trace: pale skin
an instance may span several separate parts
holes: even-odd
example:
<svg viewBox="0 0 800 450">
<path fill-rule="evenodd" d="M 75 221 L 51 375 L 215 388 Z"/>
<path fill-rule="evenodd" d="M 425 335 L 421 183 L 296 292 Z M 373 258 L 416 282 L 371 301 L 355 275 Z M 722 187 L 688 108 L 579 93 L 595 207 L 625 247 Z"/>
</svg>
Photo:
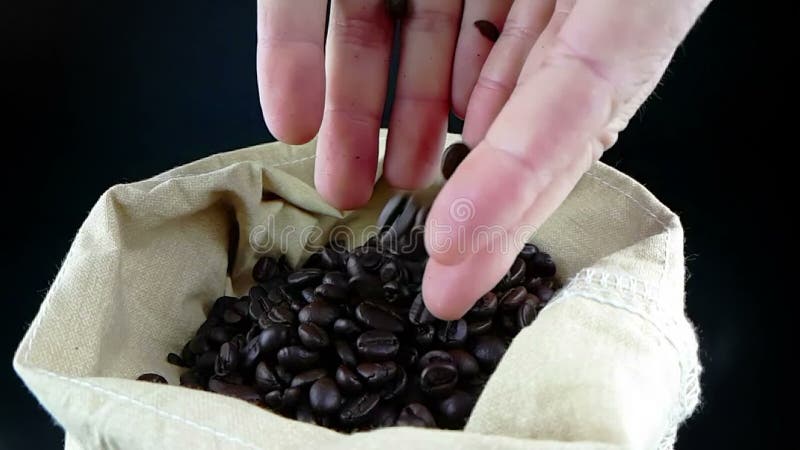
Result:
<svg viewBox="0 0 800 450">
<path fill-rule="evenodd" d="M 444 247 L 435 241 L 458 239 L 440 231 L 462 229 L 467 234 L 482 226 L 498 226 L 512 234 L 519 229 L 534 230 L 554 212 L 583 174 L 608 149 L 658 83 L 676 50 L 711 0 L 409 0 L 410 15 L 402 21 L 400 65 L 384 163 L 384 177 L 393 187 L 412 190 L 428 186 L 438 169 L 450 109 L 464 119 L 463 139 L 473 150 L 438 194 L 428 218 L 428 231 L 436 224 L 437 233 L 425 233 L 430 256 L 423 282 L 423 295 L 429 310 L 441 319 L 460 318 L 484 292 L 489 291 L 510 267 L 522 243 L 506 252 L 488 251 L 485 245 L 463 251 L 455 246 Z M 258 81 L 264 117 L 273 134 L 284 142 L 299 144 L 318 136 L 315 182 L 318 191 L 331 204 L 343 210 L 363 206 L 371 196 L 378 155 L 377 142 L 388 77 L 393 27 L 381 0 L 333 0 L 328 41 L 324 43 L 326 0 L 258 0 Z M 472 24 L 480 19 L 492 21 L 502 32 L 496 44 L 483 37 Z M 474 213 L 467 222 L 453 219 L 451 204 L 468 201 Z"/>
</svg>

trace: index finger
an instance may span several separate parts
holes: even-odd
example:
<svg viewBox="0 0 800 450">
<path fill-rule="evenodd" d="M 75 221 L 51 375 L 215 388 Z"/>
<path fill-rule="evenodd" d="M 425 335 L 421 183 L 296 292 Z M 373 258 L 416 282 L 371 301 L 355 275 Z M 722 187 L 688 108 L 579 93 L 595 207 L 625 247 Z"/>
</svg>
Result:
<svg viewBox="0 0 800 450">
<path fill-rule="evenodd" d="M 322 118 L 325 87 L 324 72 L 324 38 L 326 11 L 326 0 L 258 0 L 257 7 L 257 75 L 262 110 L 265 121 L 272 134 L 281 141 L 292 144 L 299 144 L 310 141 L 318 132 Z"/>
</svg>

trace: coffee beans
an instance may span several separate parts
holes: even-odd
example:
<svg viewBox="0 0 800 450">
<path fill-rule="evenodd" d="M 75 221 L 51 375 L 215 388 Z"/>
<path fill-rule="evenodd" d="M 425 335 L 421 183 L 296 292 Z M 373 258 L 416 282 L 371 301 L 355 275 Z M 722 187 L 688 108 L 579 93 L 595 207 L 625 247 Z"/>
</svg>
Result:
<svg viewBox="0 0 800 450">
<path fill-rule="evenodd" d="M 491 22 L 484 20 L 479 20 L 473 23 L 481 34 L 488 39 L 493 42 L 497 41 L 500 35 L 500 33 L 496 25 Z"/>
<path fill-rule="evenodd" d="M 383 0 L 388 14 L 393 20 L 398 20 L 403 18 L 406 16 L 408 7 L 407 2 L 409 0 Z"/>
<path fill-rule="evenodd" d="M 153 373 L 147 373 L 139 376 L 136 380 L 151 382 L 161 384 L 168 384 L 166 379 L 160 375 Z"/>
<path fill-rule="evenodd" d="M 442 159 L 442 165 L 441 170 L 444 178 L 449 179 L 455 171 L 458 166 L 470 152 L 470 148 L 464 143 L 454 143 L 445 149 Z"/>
<path fill-rule="evenodd" d="M 360 247 L 347 250 L 331 245 L 314 254 L 303 267 L 293 271 L 284 258 L 260 257 L 253 269 L 254 286 L 241 298 L 226 296 L 215 299 L 206 319 L 179 353 L 167 356 L 168 362 L 187 369 L 180 375 L 180 385 L 238 398 L 288 417 L 345 432 L 390 426 L 463 428 L 483 387 L 518 331 L 531 324 L 560 287 L 552 258 L 534 245 L 526 245 L 496 287 L 482 296 L 461 320 L 439 321 L 427 308 L 420 290 L 427 260 L 422 241 L 422 228 L 428 212 L 412 195 L 393 196 L 378 219 L 380 232 Z M 464 144 L 449 147 L 443 162 L 450 175 L 469 150 Z M 166 384 L 164 377 L 145 373 L 139 380 Z"/>
</svg>

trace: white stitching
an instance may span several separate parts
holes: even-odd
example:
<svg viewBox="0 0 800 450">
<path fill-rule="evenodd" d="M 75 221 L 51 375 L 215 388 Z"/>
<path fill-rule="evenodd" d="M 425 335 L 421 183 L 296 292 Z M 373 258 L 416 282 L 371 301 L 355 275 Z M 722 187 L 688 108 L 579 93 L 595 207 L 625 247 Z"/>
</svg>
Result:
<svg viewBox="0 0 800 450">
<path fill-rule="evenodd" d="M 619 188 L 611 184 L 589 171 L 585 173 L 587 175 L 610 188 L 620 193 L 629 199 L 636 204 L 639 208 L 647 213 L 655 219 L 657 223 L 659 223 L 666 231 L 667 225 L 660 219 L 659 219 L 658 215 L 651 210 L 646 207 L 632 196 L 630 194 L 623 191 Z"/>
<path fill-rule="evenodd" d="M 133 404 L 154 413 L 180 422 L 197 429 L 204 431 L 231 442 L 236 443 L 248 448 L 256 450 L 263 450 L 263 448 L 237 437 L 231 436 L 223 432 L 171 413 L 166 412 L 162 410 L 120 393 L 112 391 L 88 382 L 68 377 L 51 372 L 44 369 L 36 368 L 34 371 L 72 383 L 101 393 Z"/>
</svg>

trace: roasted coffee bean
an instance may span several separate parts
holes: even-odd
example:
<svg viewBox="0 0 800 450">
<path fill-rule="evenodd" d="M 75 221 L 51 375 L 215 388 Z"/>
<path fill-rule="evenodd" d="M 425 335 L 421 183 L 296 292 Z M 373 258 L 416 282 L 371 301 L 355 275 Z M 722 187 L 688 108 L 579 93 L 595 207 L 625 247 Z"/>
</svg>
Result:
<svg viewBox="0 0 800 450">
<path fill-rule="evenodd" d="M 327 377 L 323 377 L 314 382 L 309 391 L 309 402 L 312 409 L 318 413 L 329 414 L 338 410 L 342 402 L 342 396 L 334 380 Z"/>
<path fill-rule="evenodd" d="M 283 391 L 279 389 L 269 392 L 263 396 L 264 401 L 268 408 L 275 410 L 279 410 L 283 404 Z"/>
<path fill-rule="evenodd" d="M 466 320 L 461 319 L 457 321 L 443 322 L 438 324 L 437 329 L 437 337 L 444 347 L 449 348 L 453 348 L 461 346 L 466 342 L 468 333 Z"/>
<path fill-rule="evenodd" d="M 467 379 L 476 376 L 480 371 L 480 367 L 477 360 L 473 356 L 463 349 L 453 349 L 448 351 L 448 354 L 452 357 L 459 374 L 459 379 Z"/>
<path fill-rule="evenodd" d="M 336 335 L 344 337 L 348 337 L 360 334 L 362 331 L 358 324 L 352 320 L 347 318 L 339 318 L 334 322 L 333 326 L 333 330 Z"/>
<path fill-rule="evenodd" d="M 493 42 L 497 41 L 500 35 L 500 33 L 496 25 L 489 21 L 485 20 L 479 20 L 474 22 L 474 24 L 479 31 L 481 35 Z"/>
<path fill-rule="evenodd" d="M 301 373 L 295 376 L 290 383 L 290 387 L 296 387 L 300 388 L 308 386 L 327 375 L 326 369 L 317 369 L 312 369 Z"/>
<path fill-rule="evenodd" d="M 348 394 L 358 394 L 363 390 L 363 386 L 355 371 L 346 365 L 342 364 L 337 369 L 335 375 L 335 379 L 342 391 Z"/>
<path fill-rule="evenodd" d="M 322 327 L 327 327 L 333 324 L 336 319 L 339 318 L 341 311 L 335 306 L 323 300 L 318 300 L 306 306 L 298 313 L 298 317 L 301 323 L 314 323 Z"/>
<path fill-rule="evenodd" d="M 519 331 L 517 316 L 516 311 L 508 311 L 510 312 L 505 312 L 499 315 L 495 318 L 496 325 L 500 330 L 504 330 L 508 333 L 515 334 Z"/>
<path fill-rule="evenodd" d="M 173 365 L 179 366 L 182 367 L 187 367 L 187 365 L 183 360 L 181 357 L 174 353 L 169 353 L 167 356 L 167 362 Z"/>
<path fill-rule="evenodd" d="M 264 392 L 269 392 L 281 388 L 281 382 L 273 370 L 263 361 L 260 361 L 256 367 L 254 377 L 254 381 L 257 388 Z"/>
<path fill-rule="evenodd" d="M 342 288 L 347 289 L 349 277 L 341 272 L 333 271 L 326 273 L 322 280 L 322 284 L 326 284 L 336 286 Z"/>
<path fill-rule="evenodd" d="M 408 0 L 384 0 L 385 7 L 388 14 L 393 20 L 398 20 L 402 19 L 406 16 L 408 9 Z"/>
<path fill-rule="evenodd" d="M 493 325 L 493 319 L 490 317 L 483 319 L 477 319 L 473 321 L 468 322 L 467 327 L 467 331 L 469 336 L 474 336 L 486 333 L 490 331 Z"/>
<path fill-rule="evenodd" d="M 430 324 L 425 325 L 421 325 L 416 327 L 415 337 L 414 335 L 415 340 L 419 346 L 424 347 L 429 347 L 433 343 L 436 331 L 434 325 Z"/>
<path fill-rule="evenodd" d="M 417 363 L 418 355 L 418 351 L 416 347 L 401 345 L 396 358 L 397 363 L 407 367 L 413 367 Z"/>
<path fill-rule="evenodd" d="M 530 243 L 526 243 L 523 248 L 520 252 L 518 256 L 526 260 L 530 260 L 535 254 L 539 252 L 539 249 L 535 245 Z"/>
<path fill-rule="evenodd" d="M 312 303 L 316 300 L 318 299 L 315 295 L 315 288 L 309 287 L 308 288 L 304 288 L 301 292 L 301 296 L 306 303 Z"/>
<path fill-rule="evenodd" d="M 517 257 L 509 270 L 500 281 L 499 285 L 502 290 L 507 290 L 519 286 L 524 283 L 526 274 L 526 265 L 524 260 Z"/>
<path fill-rule="evenodd" d="M 180 375 L 180 385 L 186 387 L 193 389 L 204 390 L 205 381 L 205 377 L 193 369 L 191 369 L 186 371 Z"/>
<path fill-rule="evenodd" d="M 407 201 L 409 200 L 410 196 L 406 194 L 397 194 L 388 200 L 378 217 L 377 226 L 381 231 L 388 229 L 391 225 L 402 212 Z"/>
<path fill-rule="evenodd" d="M 374 303 L 365 301 L 361 303 L 356 307 L 355 312 L 356 318 L 368 327 L 397 333 L 401 333 L 404 329 L 403 322 L 398 316 L 387 309 L 380 306 Z"/>
<path fill-rule="evenodd" d="M 163 376 L 153 373 L 146 373 L 139 376 L 136 380 L 162 384 L 168 384 L 167 380 Z"/>
<path fill-rule="evenodd" d="M 554 294 L 554 290 L 552 288 L 545 285 L 540 285 L 535 288 L 532 292 L 541 302 L 549 302 L 552 298 Z"/>
<path fill-rule="evenodd" d="M 297 297 L 299 298 L 292 298 L 289 304 L 290 307 L 292 311 L 296 314 L 308 304 L 302 297 Z"/>
<path fill-rule="evenodd" d="M 379 395 L 374 393 L 364 393 L 350 400 L 344 405 L 339 414 L 339 418 L 342 423 L 346 425 L 354 425 L 362 423 L 368 420 L 378 404 L 380 400 Z"/>
<path fill-rule="evenodd" d="M 375 275 L 365 272 L 365 273 L 351 277 L 348 283 L 349 289 L 357 295 L 361 299 L 377 299 L 383 297 L 383 286 L 379 278 Z"/>
<path fill-rule="evenodd" d="M 228 383 L 214 377 L 209 380 L 208 386 L 210 391 L 224 395 L 240 399 L 252 403 L 259 404 L 263 404 L 262 398 L 254 388 L 246 385 L 240 385 Z"/>
<path fill-rule="evenodd" d="M 196 357 L 190 349 L 191 340 L 185 344 L 182 350 L 180 355 L 182 360 L 189 366 L 193 366 L 196 359 Z"/>
<path fill-rule="evenodd" d="M 286 302 L 273 307 L 266 315 L 267 321 L 273 324 L 292 325 L 296 320 L 296 314 Z M 261 322 L 259 319 L 259 323 L 261 326 Z"/>
<path fill-rule="evenodd" d="M 519 286 L 508 291 L 501 297 L 499 306 L 502 311 L 514 311 L 521 306 L 524 301 L 525 301 L 528 294 L 527 290 L 523 287 Z"/>
<path fill-rule="evenodd" d="M 338 268 L 342 263 L 341 254 L 330 248 L 323 248 L 320 253 L 320 263 L 323 268 L 327 270 L 334 270 Z"/>
<path fill-rule="evenodd" d="M 451 364 L 438 363 L 434 363 L 425 367 L 420 374 L 420 387 L 422 391 L 431 396 L 440 397 L 448 395 L 456 385 L 458 381 L 458 372 L 455 366 Z"/>
<path fill-rule="evenodd" d="M 477 336 L 472 348 L 472 353 L 484 370 L 493 371 L 506 351 L 506 345 L 501 338 L 491 335 Z"/>
<path fill-rule="evenodd" d="M 375 388 L 383 386 L 394 378 L 398 370 L 398 366 L 392 361 L 386 361 L 388 362 L 376 363 L 367 362 L 356 365 L 356 371 L 361 378 L 365 380 L 367 386 Z"/>
<path fill-rule="evenodd" d="M 303 397 L 303 391 L 299 388 L 288 388 L 283 392 L 282 405 L 283 410 L 294 410 L 298 405 Z"/>
<path fill-rule="evenodd" d="M 288 285 L 295 289 L 299 290 L 306 287 L 319 285 L 325 273 L 321 269 L 315 268 L 303 268 L 288 275 L 287 280 Z"/>
<path fill-rule="evenodd" d="M 397 281 L 400 279 L 402 272 L 396 261 L 390 260 L 383 264 L 379 272 L 380 278 L 383 283 L 387 283 L 393 281 Z"/>
<path fill-rule="evenodd" d="M 227 309 L 223 314 L 223 319 L 225 323 L 231 325 L 235 325 L 239 324 L 244 320 L 244 316 L 237 311 L 233 309 Z"/>
<path fill-rule="evenodd" d="M 228 341 L 232 338 L 235 333 L 232 328 L 227 327 L 223 326 L 216 326 L 208 331 L 207 340 L 212 344 L 219 346 Z"/>
<path fill-rule="evenodd" d="M 428 255 L 424 243 L 424 238 L 423 229 L 412 227 L 405 235 L 400 237 L 397 253 L 405 258 L 412 260 L 421 260 L 426 259 Z"/>
<path fill-rule="evenodd" d="M 287 369 L 280 365 L 276 365 L 273 370 L 276 376 L 282 385 L 290 385 L 290 384 L 294 377 L 292 373 Z"/>
<path fill-rule="evenodd" d="M 260 285 L 254 285 L 249 289 L 248 294 L 252 302 L 254 301 L 262 305 L 262 309 L 265 303 L 268 303 L 268 299 L 269 297 L 267 289 Z"/>
<path fill-rule="evenodd" d="M 474 406 L 476 401 L 475 397 L 463 391 L 457 390 L 439 403 L 439 410 L 441 419 L 440 424 L 448 428 L 462 428 L 465 424 Z"/>
<path fill-rule="evenodd" d="M 248 316 L 249 304 L 250 300 L 249 296 L 245 296 L 240 299 L 231 305 L 231 309 L 243 318 L 245 318 Z"/>
<path fill-rule="evenodd" d="M 351 366 L 355 366 L 357 362 L 355 354 L 350 346 L 346 341 L 342 340 L 337 340 L 333 342 L 337 354 L 340 360 L 345 364 Z"/>
<path fill-rule="evenodd" d="M 279 350 L 277 354 L 277 362 L 291 372 L 298 372 L 310 369 L 319 361 L 319 353 L 307 349 L 301 346 L 288 346 Z"/>
<path fill-rule="evenodd" d="M 464 160 L 471 150 L 466 144 L 459 142 L 450 145 L 446 148 L 442 157 L 442 163 L 441 168 L 442 174 L 445 179 L 449 179 L 463 160 Z"/>
<path fill-rule="evenodd" d="M 201 336 L 195 336 L 189 343 L 189 349 L 193 354 L 198 355 L 206 352 L 210 350 L 211 348 L 205 336 L 199 335 Z"/>
<path fill-rule="evenodd" d="M 349 293 L 348 288 L 331 284 L 322 284 L 317 286 L 314 292 L 317 296 L 327 300 L 337 302 L 346 301 L 349 297 Z"/>
<path fill-rule="evenodd" d="M 397 367 L 396 374 L 392 380 L 385 385 L 380 394 L 383 400 L 392 400 L 398 398 L 403 394 L 407 386 L 407 379 L 408 379 L 406 371 L 401 367 Z"/>
<path fill-rule="evenodd" d="M 427 428 L 432 428 L 436 427 L 436 423 L 430 411 L 423 405 L 419 403 L 411 403 L 402 409 L 396 422 L 396 426 L 420 427 Z"/>
<path fill-rule="evenodd" d="M 316 424 L 315 420 L 310 407 L 305 405 L 299 405 L 295 415 L 295 419 L 301 422 L 312 424 Z"/>
<path fill-rule="evenodd" d="M 383 255 L 377 248 L 369 247 L 361 247 L 360 252 L 354 253 L 362 267 L 367 270 L 373 272 L 377 272 L 380 268 L 383 262 Z"/>
<path fill-rule="evenodd" d="M 253 279 L 257 282 L 265 282 L 274 276 L 277 270 L 277 261 L 272 258 L 264 256 L 260 258 L 256 263 L 253 268 L 252 275 Z"/>
<path fill-rule="evenodd" d="M 556 267 L 549 254 L 540 251 L 533 255 L 533 256 L 529 261 L 530 268 L 528 274 L 529 277 L 551 277 L 555 275 L 556 271 Z"/>
<path fill-rule="evenodd" d="M 388 230 L 385 231 L 380 240 L 382 247 L 390 250 L 395 249 L 399 246 L 400 240 L 412 227 L 419 207 L 412 197 L 405 204 L 402 211 L 392 223 Z"/>
<path fill-rule="evenodd" d="M 446 351 L 438 350 L 431 350 L 420 357 L 417 364 L 419 371 L 430 365 L 439 363 L 442 364 L 455 365 L 455 361 L 452 355 Z"/>
<path fill-rule="evenodd" d="M 425 205 L 420 208 L 417 213 L 414 221 L 413 228 L 424 229 L 425 225 L 430 209 L 430 205 Z"/>
<path fill-rule="evenodd" d="M 480 298 L 468 312 L 468 316 L 472 318 L 485 318 L 493 316 L 498 306 L 498 299 L 495 293 L 491 292 L 488 292 Z"/>
<path fill-rule="evenodd" d="M 260 352 L 269 353 L 273 352 L 284 346 L 288 342 L 290 334 L 290 329 L 287 325 L 272 324 L 262 330 L 257 337 L 257 341 Z"/>
<path fill-rule="evenodd" d="M 214 371 L 217 376 L 226 376 L 237 369 L 239 360 L 239 350 L 236 343 L 226 342 L 221 346 L 215 362 Z"/>
<path fill-rule="evenodd" d="M 528 299 L 522 304 L 518 310 L 517 315 L 517 324 L 520 329 L 525 327 L 531 324 L 535 318 L 537 313 L 537 308 L 538 302 Z"/>
<path fill-rule="evenodd" d="M 330 339 L 326 331 L 317 324 L 309 322 L 310 323 L 304 323 L 299 326 L 297 330 L 299 338 L 302 344 L 309 349 L 316 350 L 326 347 L 330 344 Z"/>
<path fill-rule="evenodd" d="M 292 297 L 286 292 L 284 285 L 279 285 L 274 287 L 268 291 L 267 299 L 270 304 L 275 305 L 279 305 L 283 303 L 288 303 Z"/>
<path fill-rule="evenodd" d="M 385 282 L 383 286 L 384 296 L 385 300 L 391 303 L 395 302 L 398 298 L 398 295 L 400 291 L 400 284 L 394 280 L 389 282 Z"/>
<path fill-rule="evenodd" d="M 267 300 L 265 295 L 263 298 L 259 299 L 250 298 L 248 312 L 248 316 L 251 321 L 257 321 L 259 317 L 269 311 L 270 305 Z"/>
<path fill-rule="evenodd" d="M 218 354 L 218 352 L 210 350 L 198 356 L 195 363 L 194 368 L 199 371 L 206 374 L 210 374 L 214 372 L 215 365 Z"/>
<path fill-rule="evenodd" d="M 390 427 L 395 425 L 398 414 L 398 410 L 396 406 L 382 401 L 373 412 L 373 418 L 371 421 L 371 425 L 376 428 Z"/>
<path fill-rule="evenodd" d="M 232 373 L 225 376 L 219 378 L 223 381 L 227 383 L 236 384 L 244 384 L 244 377 L 239 373 Z"/>
<path fill-rule="evenodd" d="M 421 293 L 415 298 L 410 307 L 408 317 L 410 322 L 415 325 L 430 324 L 434 323 L 436 321 L 436 317 L 429 311 L 425 305 L 424 300 Z"/>
<path fill-rule="evenodd" d="M 229 308 L 232 303 L 239 299 L 235 297 L 226 296 L 222 296 L 217 299 L 214 303 L 209 313 L 209 317 L 216 317 L 221 318 L 225 310 Z"/>
<path fill-rule="evenodd" d="M 377 362 L 390 360 L 395 357 L 399 349 L 399 341 L 397 337 L 390 332 L 382 330 L 371 330 L 363 333 L 356 339 L 356 346 L 359 356 L 367 361 Z"/>
</svg>

